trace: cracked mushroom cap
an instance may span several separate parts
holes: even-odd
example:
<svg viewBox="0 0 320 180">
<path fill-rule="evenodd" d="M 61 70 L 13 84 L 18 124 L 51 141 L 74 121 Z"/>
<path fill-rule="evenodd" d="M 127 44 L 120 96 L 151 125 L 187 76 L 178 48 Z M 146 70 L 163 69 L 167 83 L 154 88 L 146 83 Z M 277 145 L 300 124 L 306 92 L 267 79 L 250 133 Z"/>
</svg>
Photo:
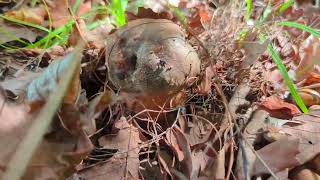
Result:
<svg viewBox="0 0 320 180">
<path fill-rule="evenodd" d="M 163 106 L 165 107 L 178 105 L 184 102 L 180 92 L 189 85 L 191 80 L 194 80 L 200 71 L 200 60 L 196 52 L 188 43 L 185 39 L 184 33 L 179 26 L 168 20 L 162 19 L 139 19 L 130 22 L 123 28 L 113 33 L 112 38 L 107 44 L 108 51 L 106 54 L 106 62 L 108 69 L 108 77 L 116 87 L 120 89 L 120 94 L 126 101 L 130 109 L 137 112 L 146 108 L 159 110 Z"/>
</svg>

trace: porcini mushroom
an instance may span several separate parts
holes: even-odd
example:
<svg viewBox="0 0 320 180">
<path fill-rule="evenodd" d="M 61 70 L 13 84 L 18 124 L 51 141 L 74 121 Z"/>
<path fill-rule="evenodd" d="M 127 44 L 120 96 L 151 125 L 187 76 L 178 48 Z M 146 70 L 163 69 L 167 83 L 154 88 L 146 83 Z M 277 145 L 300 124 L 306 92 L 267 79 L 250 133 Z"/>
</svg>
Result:
<svg viewBox="0 0 320 180">
<path fill-rule="evenodd" d="M 130 109 L 136 112 L 146 109 L 160 110 L 161 107 L 167 108 L 178 105 L 183 102 L 181 99 L 173 102 L 172 99 L 177 99 L 181 91 L 190 85 L 190 80 L 194 79 L 200 73 L 200 60 L 196 52 L 186 40 L 183 32 L 179 26 L 171 21 L 163 19 L 139 19 L 130 22 L 124 27 L 118 30 L 112 34 L 112 39 L 107 43 L 106 62 L 108 69 L 108 78 L 120 91 L 120 93 Z"/>
</svg>

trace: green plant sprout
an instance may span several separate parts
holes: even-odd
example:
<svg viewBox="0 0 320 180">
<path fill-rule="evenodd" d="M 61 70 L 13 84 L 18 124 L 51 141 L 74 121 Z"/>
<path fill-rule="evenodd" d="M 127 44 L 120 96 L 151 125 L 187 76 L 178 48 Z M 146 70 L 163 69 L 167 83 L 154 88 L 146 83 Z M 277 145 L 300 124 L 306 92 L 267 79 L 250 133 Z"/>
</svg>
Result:
<svg viewBox="0 0 320 180">
<path fill-rule="evenodd" d="M 125 25 L 127 21 L 125 12 L 128 2 L 128 0 L 114 0 L 107 6 L 107 10 L 112 14 L 115 19 L 116 25 L 121 27 L 121 26 Z"/>
</svg>

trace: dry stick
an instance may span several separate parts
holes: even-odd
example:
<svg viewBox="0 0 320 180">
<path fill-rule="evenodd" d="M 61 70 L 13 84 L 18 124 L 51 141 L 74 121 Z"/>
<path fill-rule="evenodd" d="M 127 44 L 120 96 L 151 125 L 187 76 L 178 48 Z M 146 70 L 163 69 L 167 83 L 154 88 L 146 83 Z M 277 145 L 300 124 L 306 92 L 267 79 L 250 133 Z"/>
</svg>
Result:
<svg viewBox="0 0 320 180">
<path fill-rule="evenodd" d="M 124 174 L 124 179 L 127 179 L 128 171 L 128 164 L 129 150 L 128 152 L 127 150 L 125 161 L 126 161 L 125 165 Z M 130 128 L 130 132 L 129 139 L 127 147 L 128 150 L 130 149 L 131 140 L 132 128 Z"/>
<path fill-rule="evenodd" d="M 226 126 L 227 122 L 231 127 L 233 126 L 233 121 L 232 123 L 233 117 L 233 115 L 236 113 L 233 111 L 231 112 L 229 107 L 228 102 L 225 96 L 222 91 L 220 83 L 216 82 L 218 83 L 214 83 L 214 85 L 218 93 L 222 99 L 222 101 L 225 107 L 226 117 L 223 121 L 222 124 L 223 122 Z M 234 158 L 232 153 L 230 153 L 231 157 L 229 159 L 228 170 L 226 175 L 226 179 L 229 179 L 231 172 L 233 162 Z M 232 128 L 231 128 L 227 128 L 230 129 L 229 134 L 230 132 L 230 137 L 234 138 L 233 137 L 233 132 Z M 232 149 L 233 147 L 233 143 L 231 147 Z M 229 152 L 233 152 L 233 149 L 232 151 Z"/>
<path fill-rule="evenodd" d="M 57 87 L 55 91 L 50 95 L 48 100 L 41 111 L 36 118 L 27 132 L 26 135 L 19 145 L 18 144 L 17 150 L 13 155 L 9 163 L 8 162 L 8 167 L 3 176 L 3 179 L 10 180 L 17 180 L 21 178 L 24 173 L 30 159 L 31 159 L 34 152 L 41 142 L 42 139 L 52 120 L 62 101 L 74 76 L 74 72 L 76 72 L 77 67 L 80 66 L 81 54 L 82 56 L 83 43 L 80 43 L 79 45 L 71 55 L 70 58 L 74 59 L 70 64 L 68 70 L 64 72 L 60 83 Z"/>
</svg>

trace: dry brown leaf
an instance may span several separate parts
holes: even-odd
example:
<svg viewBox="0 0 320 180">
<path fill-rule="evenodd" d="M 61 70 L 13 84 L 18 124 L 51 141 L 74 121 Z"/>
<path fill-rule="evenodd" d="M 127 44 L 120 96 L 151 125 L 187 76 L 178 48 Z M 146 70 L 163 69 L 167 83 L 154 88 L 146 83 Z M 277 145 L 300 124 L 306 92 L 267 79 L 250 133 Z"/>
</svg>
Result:
<svg viewBox="0 0 320 180">
<path fill-rule="evenodd" d="M 293 104 L 285 102 L 283 100 L 276 96 L 273 96 L 266 98 L 264 101 L 258 104 L 260 108 L 270 113 L 270 116 L 275 117 L 281 119 L 290 119 L 295 115 L 300 114 L 301 112 L 297 106 Z"/>
<path fill-rule="evenodd" d="M 0 44 L 1 44 L 19 39 L 19 38 L 24 39 L 30 42 L 35 42 L 37 36 L 43 36 L 44 34 L 44 32 L 42 32 L 39 30 L 25 27 L 21 25 L 17 25 L 9 24 L 5 23 L 1 18 L 0 20 L 0 24 L 1 28 L 0 35 Z"/>
<path fill-rule="evenodd" d="M 115 122 L 115 128 L 119 129 L 119 132 L 113 136 L 112 134 L 104 136 L 99 139 L 99 144 L 104 147 L 110 149 L 117 149 L 119 150 L 114 157 L 112 162 L 119 166 L 119 164 L 126 167 L 124 170 L 116 173 L 128 174 L 126 171 L 130 173 L 133 178 L 139 178 L 139 149 L 140 151 L 139 145 L 140 141 L 138 129 L 132 125 L 128 123 L 126 119 L 123 116 L 120 120 Z M 106 162 L 106 166 L 108 166 L 111 168 L 117 168 L 110 164 L 108 165 L 108 162 Z M 121 179 L 122 176 L 117 176 Z M 113 162 L 117 160 L 119 162 Z"/>
<path fill-rule="evenodd" d="M 312 36 L 314 35 L 310 35 L 302 44 L 300 49 L 299 52 L 301 59 L 301 60 L 296 70 L 296 77 L 298 80 L 303 78 L 311 72 L 314 72 L 315 65 L 319 65 L 320 61 L 319 62 L 320 54 L 320 39 L 317 37 Z"/>
<path fill-rule="evenodd" d="M 68 44 L 72 46 L 74 46 L 78 43 L 79 39 L 79 37 L 83 36 L 83 37 L 88 43 L 90 47 L 93 47 L 101 49 L 105 47 L 105 43 L 107 38 L 108 38 L 109 34 L 114 27 L 110 23 L 103 25 L 99 26 L 92 30 L 88 30 L 84 21 L 85 20 L 78 20 L 79 29 L 77 28 L 75 28 L 75 30 L 71 35 L 68 40 Z"/>
<path fill-rule="evenodd" d="M 245 54 L 243 61 L 242 61 L 240 69 L 246 69 L 248 68 L 255 63 L 262 54 L 267 50 L 267 45 L 270 43 L 267 41 L 263 42 L 265 43 L 260 43 L 258 39 L 258 34 L 260 33 L 256 30 L 252 30 L 254 31 L 249 31 L 244 39 L 239 42 L 239 46 L 243 48 L 245 52 L 244 54 Z"/>
<path fill-rule="evenodd" d="M 316 173 L 310 170 L 305 168 L 305 169 L 300 170 L 299 172 L 295 172 L 290 179 L 291 180 L 320 180 L 320 175 L 319 175 Z"/>
<path fill-rule="evenodd" d="M 75 104 L 77 99 L 80 94 L 81 87 L 80 76 L 81 66 L 79 62 L 79 65 L 75 71 L 74 77 L 73 78 L 70 84 L 66 94 L 65 95 L 63 101 L 63 103 L 71 105 Z"/>
<path fill-rule="evenodd" d="M 0 103 L 1 107 L 0 112 L 0 150 L 1 148 L 0 157 L 0 177 L 3 172 L 3 169 L 5 169 L 6 165 L 17 146 L 20 141 L 24 135 L 26 131 L 25 131 L 29 126 L 32 122 L 31 115 L 27 114 L 29 109 L 26 105 L 22 104 L 14 104 L 9 102 L 5 100 L 2 94 L 0 96 Z"/>
<path fill-rule="evenodd" d="M 316 83 L 320 83 L 320 74 L 316 73 L 312 73 L 312 72 L 310 73 L 306 76 L 304 77 L 306 78 L 304 84 L 305 85 L 310 85 Z"/>
<path fill-rule="evenodd" d="M 28 179 L 65 179 L 71 175 L 76 172 L 76 166 L 87 156 L 88 156 L 93 147 L 90 140 L 82 130 L 78 129 L 76 137 L 72 135 L 60 127 L 59 129 L 54 132 L 48 133 L 34 154 L 29 164 L 28 168 L 24 177 Z M 77 130 L 73 130 L 74 133 Z"/>
<path fill-rule="evenodd" d="M 215 74 L 214 69 L 214 67 L 210 66 L 208 66 L 205 71 L 205 75 L 202 80 L 200 85 L 198 91 L 200 94 L 208 94 L 210 92 L 212 83 L 212 79 Z"/>
<path fill-rule="evenodd" d="M 281 129 L 284 132 L 289 135 L 299 139 L 300 140 L 299 145 L 299 149 L 300 153 L 296 156 L 301 164 L 302 164 L 310 160 L 320 153 L 320 139 L 319 135 L 320 131 L 320 121 L 319 119 L 320 115 L 320 111 L 318 110 L 312 110 L 307 114 L 303 114 L 293 118 L 294 121 L 299 121 L 303 123 L 301 124 L 291 123 L 289 122 L 283 125 Z"/>
<path fill-rule="evenodd" d="M 36 79 L 35 79 L 28 85 L 27 90 L 27 101 L 30 102 L 40 101 L 44 101 L 48 98 L 50 94 L 57 86 L 59 79 L 64 78 L 60 76 L 62 76 L 64 71 L 68 69 L 70 62 L 74 60 L 72 54 L 68 54 L 62 59 L 53 61 L 42 73 L 41 76 Z M 74 104 L 79 94 L 80 86 L 79 71 L 80 73 L 80 64 L 79 64 L 73 80 L 71 84 L 68 92 L 65 97 L 64 102 L 70 104 Z"/>
<path fill-rule="evenodd" d="M 43 7 L 42 9 L 38 8 L 25 8 L 23 7 L 18 10 L 6 12 L 5 15 L 9 17 L 17 19 L 22 21 L 27 22 L 38 25 L 42 25 L 42 24 L 44 20 L 44 16 Z"/>
<path fill-rule="evenodd" d="M 274 173 L 280 172 L 281 171 L 287 168 L 291 168 L 296 166 L 300 164 L 297 158 L 297 154 L 299 153 L 299 139 L 290 137 L 285 137 L 268 145 L 257 151 L 257 152 L 261 157 Z M 265 173 L 269 174 L 269 172 L 259 159 L 256 158 L 254 168 L 252 172 L 251 171 L 252 175 L 260 174 L 264 174 Z"/>
<path fill-rule="evenodd" d="M 104 180 L 108 179 L 113 180 L 138 180 L 138 178 L 135 178 L 129 171 L 126 175 L 127 168 L 129 168 L 125 165 L 128 163 L 125 158 L 121 157 L 123 156 L 118 157 L 118 155 L 114 155 L 112 158 L 104 162 L 97 164 L 91 168 L 85 169 L 79 172 L 78 173 L 78 177 L 85 179 L 96 180 Z M 75 179 L 73 180 L 77 180 L 79 179 Z"/>
<path fill-rule="evenodd" d="M 60 178 L 64 179 L 75 172 L 75 166 L 92 150 L 92 144 L 81 128 L 74 126 L 72 130 L 76 136 L 73 136 L 62 128 L 59 121 L 55 121 L 46 135 L 43 142 L 40 145 L 33 156 L 32 160 L 30 161 L 26 172 L 23 178 L 29 179 Z M 1 95 L 1 104 L 3 104 L 0 116 L 0 139 L 1 137 L 0 146 L 1 150 L 0 157 L 0 177 L 10 159 L 12 154 L 16 149 L 23 138 L 29 126 L 32 122 L 33 115 L 28 114 L 29 108 L 23 104 L 19 105 L 7 102 L 5 104 Z"/>
<path fill-rule="evenodd" d="M 70 14 L 68 10 L 68 7 L 71 8 L 75 2 L 75 0 L 70 0 L 69 3 L 69 7 L 66 0 L 54 0 L 49 9 L 50 15 L 52 19 L 52 26 L 55 28 L 66 24 L 70 17 Z M 87 12 L 91 9 L 91 1 L 87 1 L 81 0 L 81 2 L 78 9 L 78 13 L 74 15 L 81 15 Z"/>
</svg>

